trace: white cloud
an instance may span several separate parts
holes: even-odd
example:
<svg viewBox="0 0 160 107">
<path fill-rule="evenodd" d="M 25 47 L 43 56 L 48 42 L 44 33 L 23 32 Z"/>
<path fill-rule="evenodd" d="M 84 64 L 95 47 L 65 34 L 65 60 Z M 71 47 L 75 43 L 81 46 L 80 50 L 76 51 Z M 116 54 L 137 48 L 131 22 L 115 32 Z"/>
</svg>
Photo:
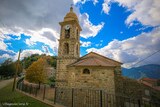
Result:
<svg viewBox="0 0 160 107">
<path fill-rule="evenodd" d="M 119 2 L 120 5 L 129 7 L 130 8 L 134 7 L 134 6 L 141 1 L 137 0 L 113 0 L 113 2 Z"/>
<path fill-rule="evenodd" d="M 36 49 L 28 49 L 26 50 L 22 50 L 21 54 L 20 55 L 20 59 L 24 59 L 22 58 L 30 56 L 33 54 L 39 54 L 40 55 L 45 53 L 40 50 Z M 19 52 L 17 52 L 13 59 L 14 59 L 14 61 L 18 59 L 18 56 Z"/>
<path fill-rule="evenodd" d="M 55 2 L 55 0 L 29 0 L 25 1 L 17 0 L 12 1 L 8 0 L 6 0 L 0 3 L 0 14 L 1 18 L 0 31 L 3 31 L 4 34 L 12 34 L 16 36 L 19 36 L 15 39 L 20 40 L 21 38 L 21 34 L 24 34 L 32 38 L 28 39 L 25 40 L 25 41 L 27 45 L 33 45 L 37 42 L 41 42 L 45 44 L 50 46 L 51 49 L 56 50 L 57 50 L 58 46 L 57 47 L 59 35 L 57 32 L 61 31 L 60 30 L 59 22 L 62 21 L 67 12 L 69 12 L 70 3 L 71 4 L 74 2 L 71 0 L 66 1 L 62 0 L 59 0 Z M 8 39 L 4 37 L 2 38 L 0 38 L 3 42 L 4 39 Z M 75 8 L 73 9 L 79 14 L 78 10 Z M 9 38 L 12 39 L 14 38 Z"/>
<path fill-rule="evenodd" d="M 80 3 L 84 4 L 86 1 L 86 0 L 81 1 L 83 0 L 73 0 L 74 5 L 75 4 Z"/>
<path fill-rule="evenodd" d="M 94 24 L 89 21 L 89 15 L 87 13 L 83 13 L 85 14 L 80 15 L 80 23 L 82 26 L 82 28 L 81 37 L 85 38 L 94 37 L 98 34 L 103 27 L 104 26 L 104 22 L 101 22 L 101 23 L 97 25 L 92 25 Z"/>
<path fill-rule="evenodd" d="M 6 50 L 7 46 L 4 42 L 0 40 L 0 50 Z"/>
<path fill-rule="evenodd" d="M 6 0 L 0 3 L 0 14 L 1 18 L 0 31 L 3 31 L 4 34 L 12 34 L 16 36 L 17 36 L 16 40 L 21 40 L 21 34 L 24 34 L 31 38 L 24 40 L 27 45 L 32 46 L 38 42 L 39 42 L 43 43 L 53 50 L 54 54 L 56 54 L 58 49 L 58 42 L 60 27 L 59 22 L 63 21 L 63 19 L 69 10 L 70 4 L 75 3 L 76 3 L 81 0 L 59 0 L 55 2 L 55 0 L 29 0 L 25 1 L 19 0 L 9 1 L 11 0 Z M 81 15 L 78 8 L 74 7 L 74 10 L 77 15 L 80 19 L 80 23 L 82 27 L 83 31 L 82 32 L 82 37 L 87 38 L 96 36 L 98 32 L 103 28 L 104 23 L 101 23 L 97 25 L 95 25 L 91 22 L 90 22 L 88 14 L 83 14 Z M 8 39 L 4 36 L 3 38 L 0 38 L 1 41 Z M 97 3 L 97 0 L 93 0 L 94 3 Z M 8 38 L 9 39 L 13 39 L 13 38 L 8 36 Z M 84 3 L 88 0 L 84 1 L 86 0 L 83 1 Z M 5 46 L 4 42 L 3 45 Z"/>
<path fill-rule="evenodd" d="M 80 41 L 81 45 L 81 47 L 90 47 L 91 46 L 91 42 L 89 41 L 86 42 Z"/>
<path fill-rule="evenodd" d="M 118 2 L 121 6 L 126 7 L 127 7 L 128 10 L 132 12 L 128 17 L 126 20 L 126 24 L 129 24 L 127 25 L 132 26 L 134 21 L 138 21 L 142 23 L 143 25 L 158 26 L 160 25 L 160 20 L 159 15 L 160 17 L 160 11 L 159 13 L 160 8 L 159 3 L 160 5 L 160 0 L 104 0 L 104 3 L 102 5 L 102 11 L 107 14 L 109 13 L 111 7 L 110 6 L 111 3 Z"/>
<path fill-rule="evenodd" d="M 58 46 L 59 32 L 58 34 L 55 30 L 48 28 L 43 28 L 41 29 L 36 31 L 30 30 L 30 34 L 28 34 L 32 36 L 31 37 L 30 39 L 27 39 L 26 43 L 29 45 L 33 45 L 37 42 L 39 42 L 43 43 L 47 45 L 56 53 L 58 48 Z"/>
<path fill-rule="evenodd" d="M 25 42 L 27 45 L 32 46 L 36 44 L 36 43 L 30 40 L 31 39 L 26 39 Z"/>
<path fill-rule="evenodd" d="M 48 46 L 42 46 L 42 49 L 46 55 L 48 55 L 53 56 L 53 55 L 50 51 Z"/>
<path fill-rule="evenodd" d="M 8 54 L 4 54 L 0 56 L 0 59 L 4 58 L 7 59 L 13 57 Z"/>
<path fill-rule="evenodd" d="M 121 62 L 124 63 L 123 67 L 131 67 L 136 63 L 141 60 L 147 57 L 158 50 L 160 50 L 160 28 L 157 28 L 152 31 L 148 33 L 143 33 L 135 37 L 127 39 L 122 41 L 116 40 L 111 41 L 109 44 L 104 47 L 99 49 L 93 48 L 88 49 L 87 52 L 89 52 L 93 51 L 98 53 L 116 60 Z M 159 54 L 160 56 L 160 53 L 155 54 L 155 55 L 140 63 L 137 65 L 152 64 L 159 64 L 160 59 Z"/>
<path fill-rule="evenodd" d="M 160 8 L 159 3 L 160 5 L 160 0 L 113 0 L 119 3 L 121 5 L 128 8 L 130 10 L 134 12 L 130 15 L 129 16 L 126 21 L 127 24 L 132 24 L 133 21 L 137 20 L 143 24 L 144 25 L 159 26 L 160 24 L 160 20 L 159 15 L 160 17 L 160 11 L 159 13 Z"/>
<path fill-rule="evenodd" d="M 4 39 L 7 40 L 11 39 L 11 37 L 5 34 L 4 35 L 4 31 L 3 33 L 1 27 L 0 29 L 0 41 L 4 41 Z"/>
<path fill-rule="evenodd" d="M 12 37 L 9 37 L 11 36 L 7 34 L 12 34 L 13 35 L 18 37 L 16 39 L 15 37 L 14 40 L 20 40 L 21 38 L 21 34 L 23 34 L 25 32 L 24 29 L 20 28 L 21 27 L 16 27 L 16 26 L 13 28 L 11 28 L 7 26 L 3 27 L 5 26 L 0 26 L 0 31 L 4 31 L 3 32 L 4 35 L 0 35 L 0 36 L 4 41 L 4 39 L 7 40 L 13 39 Z M 0 25 L 1 25 L 1 24 L 0 23 Z"/>
<path fill-rule="evenodd" d="M 93 0 L 93 4 L 96 5 L 98 2 L 98 0 Z"/>
<path fill-rule="evenodd" d="M 98 2 L 98 0 L 73 0 L 73 2 L 75 5 L 79 3 L 84 4 L 88 1 L 92 1 L 95 6 Z"/>
<path fill-rule="evenodd" d="M 111 8 L 110 5 L 111 0 L 104 0 L 104 3 L 102 5 L 102 10 L 104 13 L 109 14 L 110 8 Z"/>
</svg>

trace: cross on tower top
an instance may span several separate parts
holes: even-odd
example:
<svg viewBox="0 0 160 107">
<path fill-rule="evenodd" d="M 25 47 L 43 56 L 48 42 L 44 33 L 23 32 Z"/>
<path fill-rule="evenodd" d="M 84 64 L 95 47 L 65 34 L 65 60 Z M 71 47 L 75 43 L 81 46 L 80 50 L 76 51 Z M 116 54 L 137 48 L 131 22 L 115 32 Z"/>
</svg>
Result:
<svg viewBox="0 0 160 107">
<path fill-rule="evenodd" d="M 73 4 L 71 4 L 70 11 L 73 11 Z"/>
</svg>

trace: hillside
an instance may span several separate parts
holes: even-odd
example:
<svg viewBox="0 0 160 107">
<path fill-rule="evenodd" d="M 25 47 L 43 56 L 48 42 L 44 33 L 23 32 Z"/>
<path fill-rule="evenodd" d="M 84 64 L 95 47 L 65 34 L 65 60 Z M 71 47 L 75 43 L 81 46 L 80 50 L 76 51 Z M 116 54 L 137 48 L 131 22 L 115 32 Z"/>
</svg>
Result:
<svg viewBox="0 0 160 107">
<path fill-rule="evenodd" d="M 46 57 L 48 65 L 52 66 L 52 67 L 56 68 L 56 56 L 47 56 L 44 54 L 41 55 L 37 54 L 33 54 L 30 56 L 26 57 L 22 60 L 20 61 L 20 65 L 18 67 L 19 71 L 18 69 L 18 76 L 22 71 L 23 69 L 27 69 L 31 64 L 32 66 L 32 63 L 36 61 L 40 58 L 42 57 Z M 16 62 L 12 62 L 14 61 L 10 58 L 8 59 L 6 59 L 0 66 L 0 76 L 1 80 L 3 78 L 9 78 L 13 77 L 16 71 Z"/>
<path fill-rule="evenodd" d="M 155 78 L 156 79 L 160 79 L 160 65 L 150 64 L 148 65 L 146 65 L 138 67 L 130 68 L 131 69 L 122 68 L 122 75 L 130 78 L 137 79 L 144 77 Z"/>
<path fill-rule="evenodd" d="M 45 57 L 43 56 L 47 57 L 47 60 L 48 64 L 55 68 L 56 68 L 56 56 L 47 56 L 44 54 L 41 55 L 37 54 L 33 54 L 33 55 L 26 57 L 21 61 L 21 65 L 24 66 L 22 67 L 26 69 L 27 68 L 35 61 L 36 61 L 41 57 Z"/>
</svg>

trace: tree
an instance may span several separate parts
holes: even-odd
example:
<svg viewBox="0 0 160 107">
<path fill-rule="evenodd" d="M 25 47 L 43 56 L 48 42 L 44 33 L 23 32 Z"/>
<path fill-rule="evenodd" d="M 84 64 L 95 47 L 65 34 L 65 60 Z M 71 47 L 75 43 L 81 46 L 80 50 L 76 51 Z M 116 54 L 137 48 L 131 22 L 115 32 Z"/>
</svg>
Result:
<svg viewBox="0 0 160 107">
<path fill-rule="evenodd" d="M 40 58 L 43 57 L 47 58 L 47 60 L 48 64 L 55 68 L 56 68 L 56 61 L 57 57 L 55 56 L 47 56 L 44 54 L 40 55 L 38 54 L 32 54 L 31 56 L 25 57 L 24 58 L 21 62 L 21 65 L 23 65 L 23 68 L 27 69 L 32 63 L 36 61 Z"/>
<path fill-rule="evenodd" d="M 57 59 L 56 61 L 57 57 L 55 56 L 47 56 L 47 61 L 49 64 L 50 65 L 55 68 L 56 68 L 57 62 L 56 63 Z"/>
<path fill-rule="evenodd" d="M 34 62 L 38 60 L 41 56 L 38 54 L 32 54 L 31 56 L 25 57 L 24 58 L 21 62 L 22 63 L 24 68 L 26 69 Z"/>
<path fill-rule="evenodd" d="M 14 74 L 15 74 L 15 71 L 16 71 L 16 62 L 12 62 L 12 59 L 9 58 L 9 59 L 5 60 L 4 63 L 1 64 L 1 66 L 0 66 L 0 75 L 1 75 L 1 79 L 2 77 L 7 78 L 7 77 L 13 77 Z M 21 72 L 21 69 L 19 69 L 19 72 L 18 73 L 20 73 Z M 21 68 L 19 67 L 19 68 Z"/>
<path fill-rule="evenodd" d="M 41 57 L 43 58 L 40 58 L 36 61 L 31 64 L 31 67 L 30 65 L 26 71 L 26 80 L 30 81 L 28 82 L 39 83 L 39 89 L 40 87 L 40 83 L 45 83 L 47 80 L 47 72 L 45 71 L 45 67 L 47 67 L 47 65 L 48 65 L 45 57 Z"/>
</svg>

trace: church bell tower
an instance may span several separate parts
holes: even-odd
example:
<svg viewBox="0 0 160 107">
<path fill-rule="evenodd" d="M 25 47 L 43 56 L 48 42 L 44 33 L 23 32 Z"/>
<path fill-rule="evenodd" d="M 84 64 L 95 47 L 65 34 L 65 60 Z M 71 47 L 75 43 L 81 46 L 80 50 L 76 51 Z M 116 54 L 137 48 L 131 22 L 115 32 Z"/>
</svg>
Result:
<svg viewBox="0 0 160 107">
<path fill-rule="evenodd" d="M 82 30 L 79 24 L 78 18 L 76 14 L 73 11 L 73 7 L 71 7 L 70 10 L 70 12 L 66 14 L 65 18 L 64 16 L 64 21 L 59 23 L 61 27 L 59 43 L 58 53 L 57 64 L 56 82 L 56 87 L 60 87 L 67 86 L 68 79 L 67 78 L 67 65 L 68 65 L 76 61 L 80 56 L 80 41 L 79 43 L 80 35 L 80 31 Z"/>
</svg>

